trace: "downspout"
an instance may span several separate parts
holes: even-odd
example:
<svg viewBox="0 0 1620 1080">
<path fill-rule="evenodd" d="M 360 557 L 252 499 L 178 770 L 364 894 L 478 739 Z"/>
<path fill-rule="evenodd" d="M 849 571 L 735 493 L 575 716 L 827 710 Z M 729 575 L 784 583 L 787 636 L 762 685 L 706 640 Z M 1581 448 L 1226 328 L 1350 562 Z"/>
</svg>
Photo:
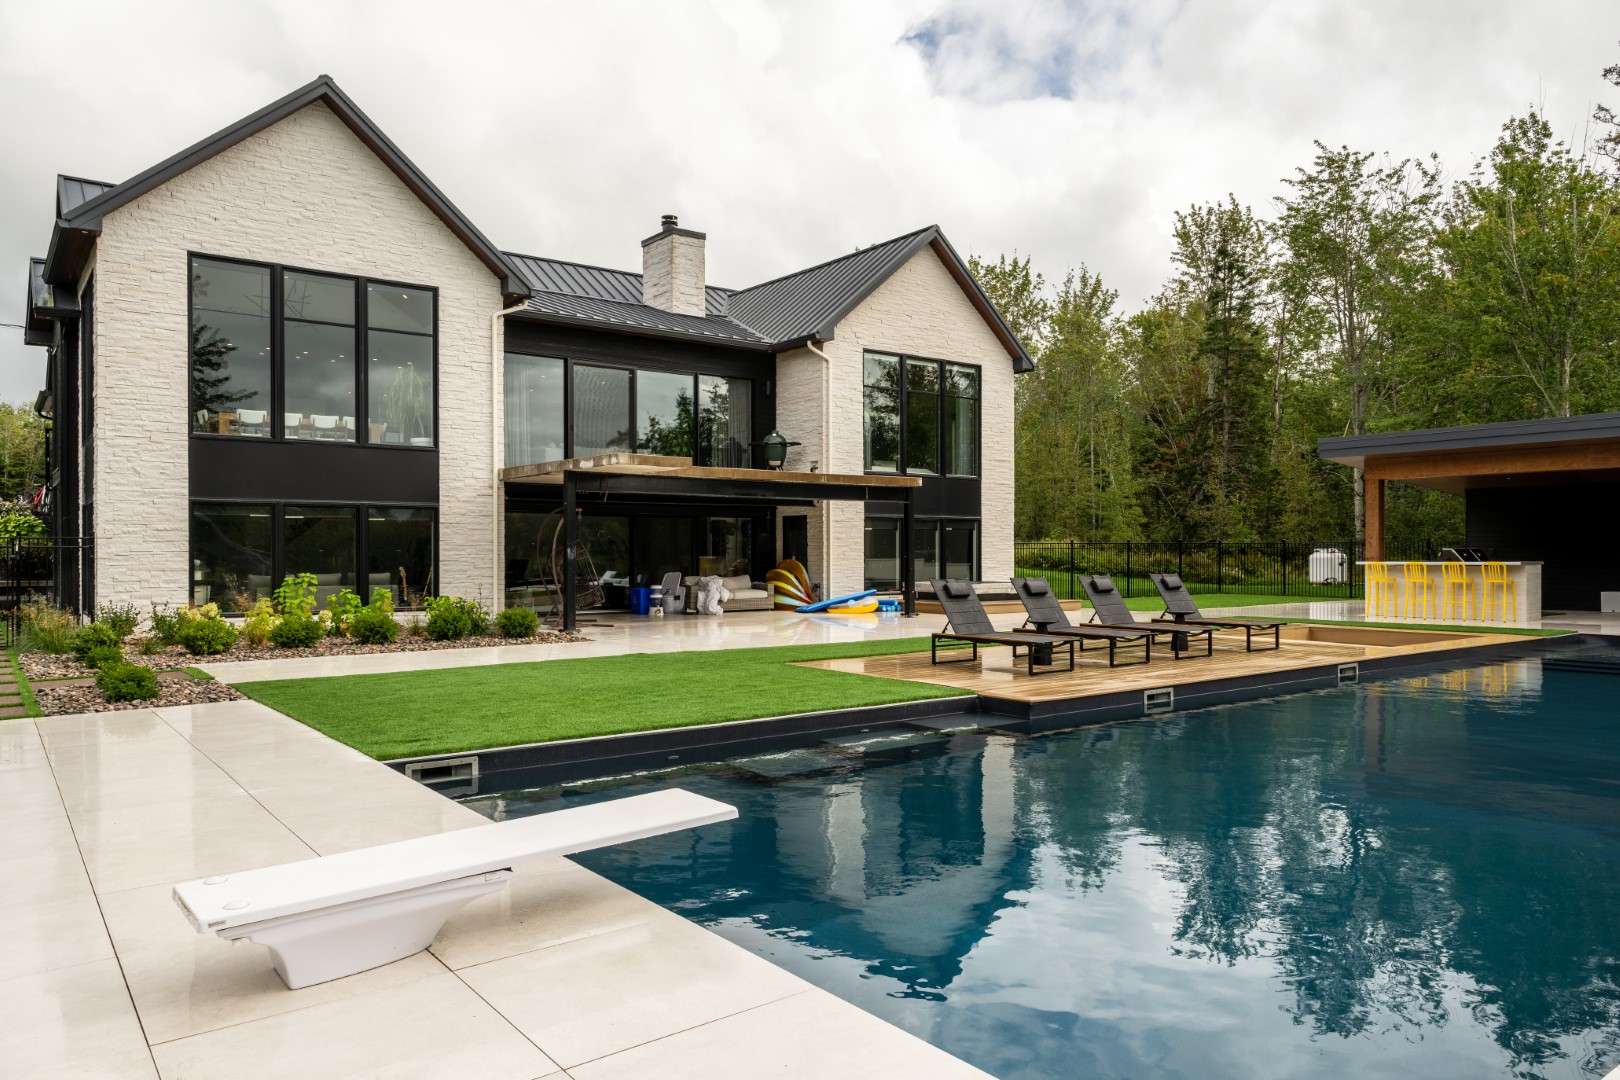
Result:
<svg viewBox="0 0 1620 1080">
<path fill-rule="evenodd" d="M 813 340 L 805 340 L 804 347 L 824 362 L 824 376 L 821 380 L 823 392 L 822 396 L 821 449 L 820 463 L 823 471 L 831 472 L 830 449 L 830 385 L 832 370 L 832 359 L 818 347 Z M 822 530 L 823 536 L 822 549 L 825 562 L 824 583 L 824 597 L 832 594 L 831 576 L 832 566 L 831 549 L 830 504 L 824 501 L 822 507 Z"/>
<path fill-rule="evenodd" d="M 522 300 L 512 306 L 492 314 L 490 335 L 491 349 L 491 423 L 492 501 L 491 524 L 492 584 L 495 591 L 490 603 L 497 612 L 505 607 L 499 551 L 501 540 L 501 513 L 503 502 L 503 491 L 500 477 L 503 452 L 500 438 L 502 414 L 502 390 L 500 382 L 502 333 L 502 321 L 506 316 L 525 309 L 528 301 Z"/>
</svg>

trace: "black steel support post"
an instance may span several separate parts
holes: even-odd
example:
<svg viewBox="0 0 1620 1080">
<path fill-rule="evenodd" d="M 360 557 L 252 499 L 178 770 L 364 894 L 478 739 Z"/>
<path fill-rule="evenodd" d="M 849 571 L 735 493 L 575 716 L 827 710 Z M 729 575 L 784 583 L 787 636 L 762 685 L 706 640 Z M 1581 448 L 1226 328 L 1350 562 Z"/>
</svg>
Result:
<svg viewBox="0 0 1620 1080">
<path fill-rule="evenodd" d="M 904 509 L 901 544 L 902 554 L 901 584 L 903 595 L 902 600 L 903 618 L 916 616 L 915 601 L 916 586 L 915 577 L 914 544 L 914 511 L 913 488 L 905 488 Z"/>
<path fill-rule="evenodd" d="M 578 535 L 576 476 L 572 471 L 565 470 L 563 476 L 563 511 L 564 565 L 562 585 L 563 595 L 563 629 L 569 632 L 576 631 L 576 550 Z"/>
</svg>

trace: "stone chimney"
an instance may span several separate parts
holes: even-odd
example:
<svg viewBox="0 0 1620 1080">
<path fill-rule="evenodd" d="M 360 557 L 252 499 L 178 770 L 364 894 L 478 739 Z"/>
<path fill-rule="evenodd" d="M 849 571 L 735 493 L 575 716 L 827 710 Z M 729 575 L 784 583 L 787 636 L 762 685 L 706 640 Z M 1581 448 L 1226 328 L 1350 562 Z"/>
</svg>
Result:
<svg viewBox="0 0 1620 1080">
<path fill-rule="evenodd" d="M 642 300 L 644 304 L 674 313 L 701 317 L 706 314 L 705 233 L 679 228 L 677 216 L 663 215 L 661 231 L 642 241 L 643 257 Z"/>
</svg>

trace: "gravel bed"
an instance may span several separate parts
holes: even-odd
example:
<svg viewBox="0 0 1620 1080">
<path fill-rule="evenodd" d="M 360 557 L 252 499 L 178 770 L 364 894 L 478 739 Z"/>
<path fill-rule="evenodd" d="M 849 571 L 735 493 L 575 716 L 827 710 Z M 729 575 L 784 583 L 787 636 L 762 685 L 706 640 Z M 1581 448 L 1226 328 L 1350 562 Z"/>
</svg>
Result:
<svg viewBox="0 0 1620 1080">
<path fill-rule="evenodd" d="M 514 639 L 492 636 L 474 637 L 453 641 L 436 641 L 402 635 L 394 643 L 382 645 L 364 645 L 345 638 L 326 637 L 313 646 L 302 648 L 255 647 L 241 640 L 225 653 L 207 657 L 193 657 L 181 646 L 166 647 L 149 656 L 142 655 L 139 649 L 140 638 L 132 638 L 124 647 L 125 658 L 131 662 L 161 671 L 213 663 L 254 660 L 377 654 L 498 646 L 576 642 L 588 640 L 583 634 L 540 629 L 532 638 Z M 31 681 L 92 676 L 96 673 L 70 654 L 20 653 L 19 659 L 25 676 Z M 229 700 L 210 698 L 197 700 Z"/>
<path fill-rule="evenodd" d="M 63 685 L 35 684 L 33 690 L 37 704 L 46 715 L 53 715 L 126 710 L 238 700 L 246 697 L 226 684 L 211 680 L 182 679 L 160 679 L 158 697 L 141 701 L 109 703 L 94 684 L 76 683 Z"/>
</svg>

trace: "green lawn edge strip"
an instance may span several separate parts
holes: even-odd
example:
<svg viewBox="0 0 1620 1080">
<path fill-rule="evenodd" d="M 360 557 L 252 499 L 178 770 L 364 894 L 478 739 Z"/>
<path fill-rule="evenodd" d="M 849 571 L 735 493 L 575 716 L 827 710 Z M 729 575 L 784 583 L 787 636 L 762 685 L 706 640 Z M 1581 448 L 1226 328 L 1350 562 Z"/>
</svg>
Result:
<svg viewBox="0 0 1620 1080">
<path fill-rule="evenodd" d="M 928 647 L 927 636 L 879 641 L 563 659 L 529 663 L 242 683 L 237 690 L 378 760 L 480 750 L 498 747 L 974 695 L 966 690 L 796 665 L 819 660 L 921 652 Z"/>
<path fill-rule="evenodd" d="M 12 670 L 25 710 L 25 716 L 31 718 L 43 717 L 44 713 L 37 704 L 30 682 L 22 670 L 18 650 L 13 647 L 8 650 Z"/>
</svg>

